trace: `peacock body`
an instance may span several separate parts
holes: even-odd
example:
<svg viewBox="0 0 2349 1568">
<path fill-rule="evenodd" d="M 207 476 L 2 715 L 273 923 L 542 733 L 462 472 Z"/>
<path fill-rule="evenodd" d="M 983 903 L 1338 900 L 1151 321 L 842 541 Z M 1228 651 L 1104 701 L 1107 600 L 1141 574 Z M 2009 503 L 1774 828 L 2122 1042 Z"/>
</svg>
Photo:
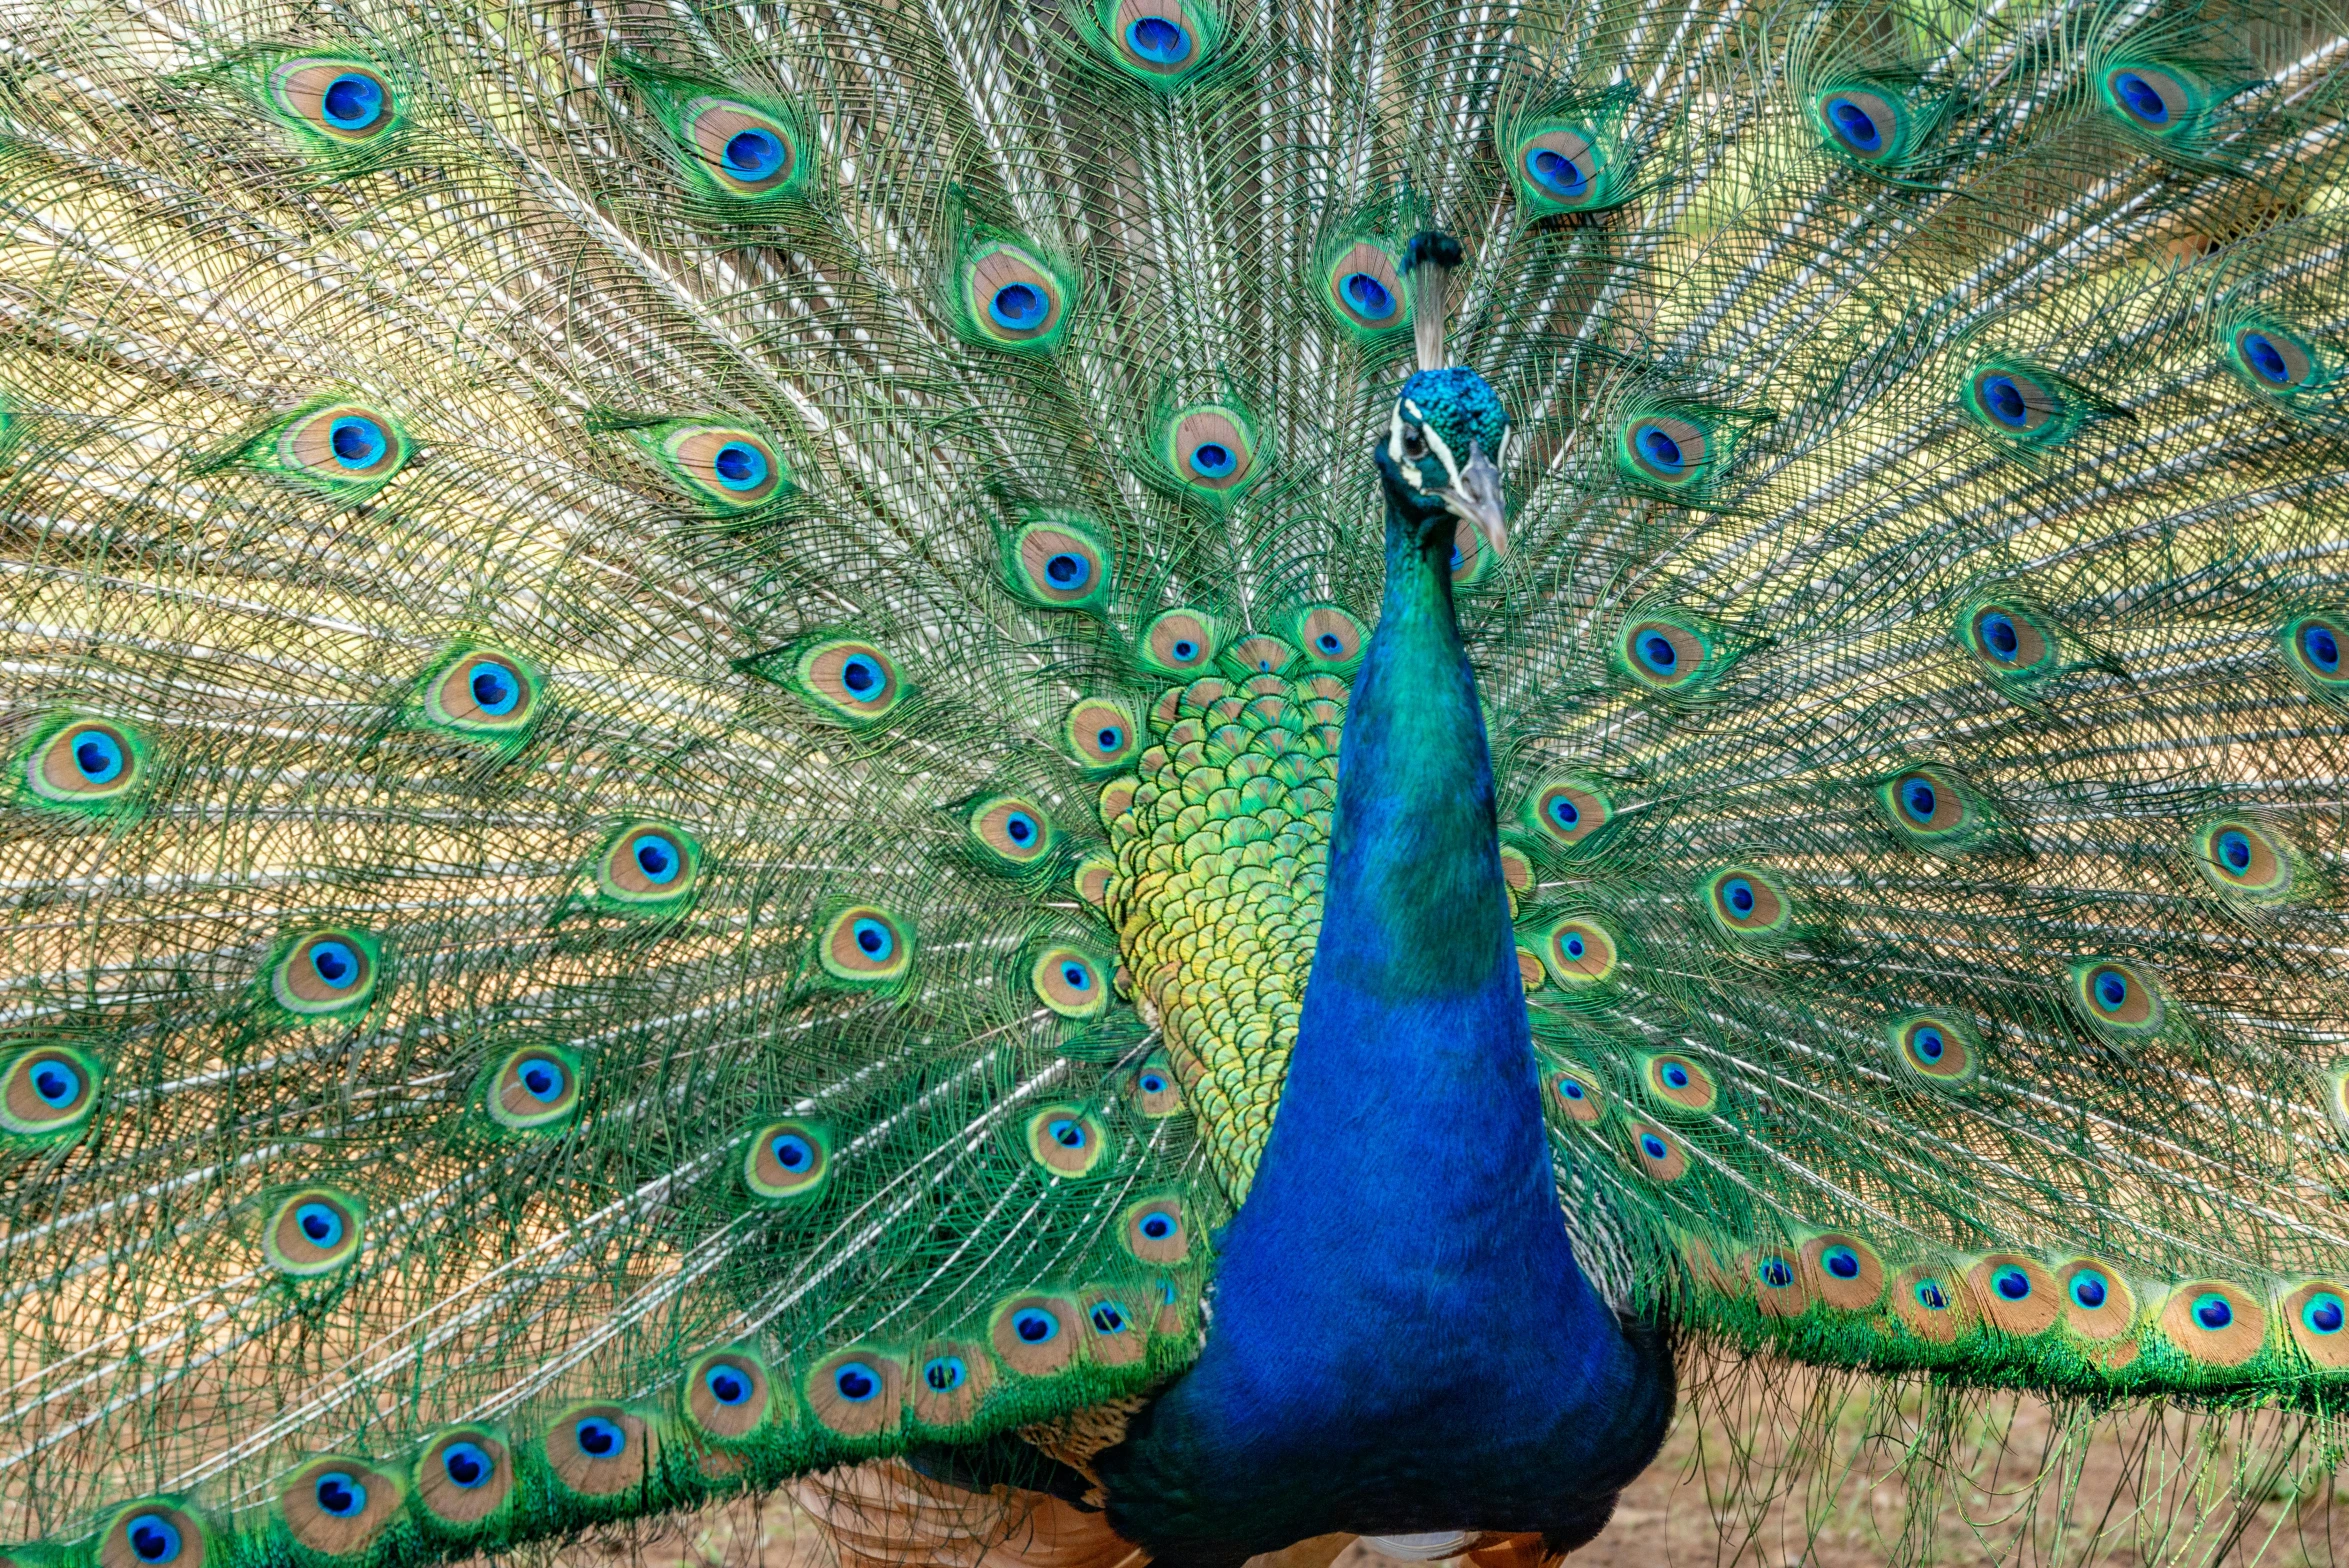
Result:
<svg viewBox="0 0 2349 1568">
<path fill-rule="evenodd" d="M 9 611 L 8 1031 L 0 1040 L 0 1541 L 8 1568 L 385 1568 L 467 1555 L 900 1456 L 939 1484 L 1058 1491 L 1170 1563 L 1223 1564 L 1329 1531 L 1593 1533 L 1670 1415 L 1675 1338 L 1939 1387 L 2326 1417 L 2349 1376 L 2349 1006 L 2343 976 L 2344 476 L 2343 17 L 2315 5 L 1603 0 L 1224 7 L 1201 0 L 591 7 L 71 3 L 9 10 L 0 78 L 0 491 Z"/>
</svg>

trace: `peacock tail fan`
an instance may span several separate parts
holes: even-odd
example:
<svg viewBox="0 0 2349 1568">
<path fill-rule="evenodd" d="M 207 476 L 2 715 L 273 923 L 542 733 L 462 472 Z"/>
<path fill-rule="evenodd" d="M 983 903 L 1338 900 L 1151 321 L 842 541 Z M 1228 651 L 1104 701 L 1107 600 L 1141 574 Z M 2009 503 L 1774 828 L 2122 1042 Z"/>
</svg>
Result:
<svg viewBox="0 0 2349 1568">
<path fill-rule="evenodd" d="M 0 91 L 0 518 L 7 532 L 6 1018 L 0 1033 L 0 1539 L 8 1562 L 400 1564 L 484 1552 L 855 1462 L 1012 1441 L 1083 1471 L 1093 1423 L 1169 1382 L 1198 1352 L 1219 1229 L 1245 1197 L 1277 1105 L 1317 933 L 1348 696 L 1381 602 L 1375 469 L 1428 287 L 1403 247 L 1430 217 L 1465 241 L 1450 349 L 1502 395 L 1510 549 L 1462 525 L 1451 576 L 1494 747 L 1498 817 L 1561 1197 L 1583 1266 L 1617 1305 L 1705 1346 L 1811 1362 L 1839 1387 L 1950 1401 L 1940 1452 L 1998 1450 L 1973 1389 L 2322 1420 L 2349 1389 L 2349 988 L 2342 898 L 2349 362 L 2343 15 L 2317 3 L 1392 3 L 1169 0 L 629 8 L 60 2 L 18 11 Z M 1397 1182 L 1443 1150 L 1391 1127 Z"/>
</svg>

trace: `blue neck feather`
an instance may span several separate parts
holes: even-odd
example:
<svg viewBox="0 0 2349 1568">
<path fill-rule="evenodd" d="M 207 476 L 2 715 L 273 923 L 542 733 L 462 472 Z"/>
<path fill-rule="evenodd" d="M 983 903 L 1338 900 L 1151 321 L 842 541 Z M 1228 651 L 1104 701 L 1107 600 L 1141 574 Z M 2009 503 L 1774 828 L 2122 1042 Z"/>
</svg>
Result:
<svg viewBox="0 0 2349 1568">
<path fill-rule="evenodd" d="M 1450 602 L 1450 518 L 1406 513 L 1390 482 L 1386 592 L 1379 624 L 1349 704 L 1322 926 L 1289 1075 L 1252 1191 L 1220 1243 L 1206 1346 L 1194 1367 L 1134 1423 L 1126 1444 L 1102 1458 L 1113 1524 L 1169 1562 L 1215 1564 L 1326 1532 L 1396 1533 L 1453 1528 L 1548 1531 L 1561 1543 L 1596 1530 L 1615 1491 L 1651 1457 L 1673 1402 L 1668 1358 L 1625 1332 L 1585 1279 L 1570 1250 L 1553 1174 L 1499 857 L 1487 737 Z"/>
</svg>

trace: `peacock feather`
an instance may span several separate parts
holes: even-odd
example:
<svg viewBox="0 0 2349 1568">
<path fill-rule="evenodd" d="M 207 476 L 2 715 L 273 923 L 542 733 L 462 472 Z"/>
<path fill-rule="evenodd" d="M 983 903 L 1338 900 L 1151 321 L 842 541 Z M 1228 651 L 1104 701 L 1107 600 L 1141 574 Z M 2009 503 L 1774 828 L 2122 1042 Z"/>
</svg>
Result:
<svg viewBox="0 0 2349 1568">
<path fill-rule="evenodd" d="M 2349 445 L 2348 17 L 2318 0 L 1007 1 L 625 6 L 60 0 L 9 14 L 0 77 L 0 513 L 8 620 L 0 1155 L 0 1542 L 0 1568 L 398 1568 L 505 1548 L 828 1471 L 1060 1492 L 1170 1563 L 1210 1568 L 1328 1532 L 1590 1535 L 1663 1432 L 1679 1346 L 1803 1362 L 1885 1390 L 2036 1390 L 2090 1409 L 2265 1410 L 2329 1466 L 2349 1370 L 2349 932 L 2343 916 Z"/>
</svg>

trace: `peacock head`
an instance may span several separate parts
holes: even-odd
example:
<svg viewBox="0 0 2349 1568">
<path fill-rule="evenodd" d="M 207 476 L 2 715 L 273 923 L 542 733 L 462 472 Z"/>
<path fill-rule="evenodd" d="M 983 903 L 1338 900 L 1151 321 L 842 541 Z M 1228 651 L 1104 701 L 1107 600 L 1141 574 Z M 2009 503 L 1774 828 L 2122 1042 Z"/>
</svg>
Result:
<svg viewBox="0 0 2349 1568">
<path fill-rule="evenodd" d="M 1450 542 L 1449 520 L 1465 520 L 1477 528 L 1496 556 L 1506 550 L 1505 514 L 1498 459 L 1510 426 L 1495 390 L 1472 369 L 1452 367 L 1417 372 L 1406 382 L 1392 416 L 1386 440 L 1373 450 L 1391 501 L 1399 513 L 1421 531 L 1421 542 Z"/>
</svg>

